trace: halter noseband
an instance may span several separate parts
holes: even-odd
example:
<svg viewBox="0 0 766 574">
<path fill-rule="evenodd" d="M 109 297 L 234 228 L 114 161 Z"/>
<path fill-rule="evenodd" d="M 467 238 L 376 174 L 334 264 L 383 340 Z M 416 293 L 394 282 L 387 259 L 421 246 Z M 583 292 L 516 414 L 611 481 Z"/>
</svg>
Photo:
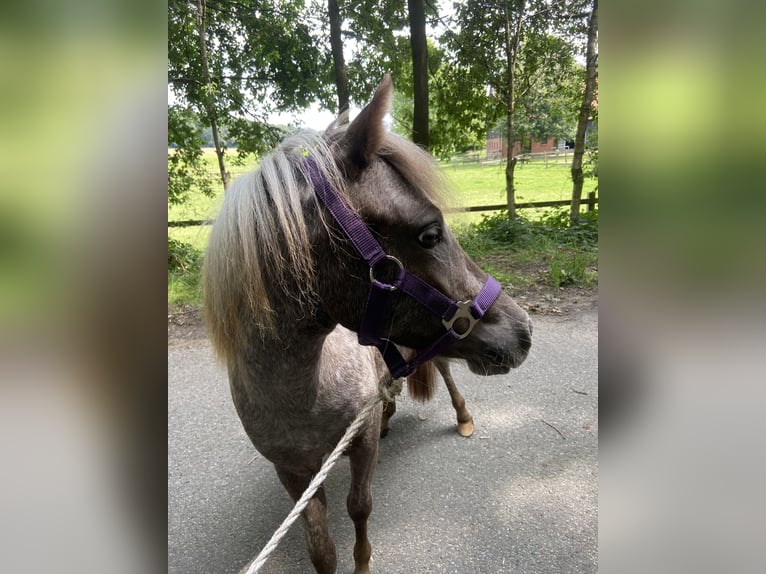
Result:
<svg viewBox="0 0 766 574">
<path fill-rule="evenodd" d="M 501 293 L 501 285 L 489 274 L 484 285 L 473 301 L 454 301 L 406 270 L 398 259 L 386 253 L 365 224 L 352 210 L 324 176 L 313 158 L 309 157 L 306 162 L 313 189 L 317 196 L 332 215 L 360 255 L 370 267 L 371 288 L 358 334 L 359 343 L 363 345 L 374 345 L 379 349 L 393 379 L 409 376 L 420 365 L 440 354 L 451 344 L 468 336 L 478 322 Z M 401 291 L 417 301 L 442 320 L 445 330 L 431 345 L 408 363 L 392 342 L 380 335 L 391 295 L 396 291 Z M 396 266 L 396 276 L 390 284 L 376 279 L 376 269 L 392 264 Z M 468 326 L 458 332 L 454 325 L 460 318 L 466 321 Z"/>
</svg>

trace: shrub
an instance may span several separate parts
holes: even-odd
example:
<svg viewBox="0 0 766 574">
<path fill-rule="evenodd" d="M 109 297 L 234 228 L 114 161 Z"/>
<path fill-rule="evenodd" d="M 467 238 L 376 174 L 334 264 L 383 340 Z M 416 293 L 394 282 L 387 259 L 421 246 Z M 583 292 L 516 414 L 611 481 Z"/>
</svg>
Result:
<svg viewBox="0 0 766 574">
<path fill-rule="evenodd" d="M 481 222 L 457 229 L 457 237 L 470 257 L 478 258 L 485 267 L 490 267 L 490 262 L 481 260 L 493 254 L 513 252 L 510 260 L 517 262 L 546 262 L 548 270 L 544 280 L 555 288 L 563 286 L 591 284 L 598 277 L 588 269 L 597 264 L 598 226 L 598 211 L 584 213 L 574 225 L 570 225 L 568 209 L 550 210 L 536 221 L 520 217 L 510 220 L 506 211 L 483 217 Z M 505 273 L 510 279 L 510 269 L 488 270 L 495 275 Z M 524 283 L 516 276 L 513 282 Z"/>
<path fill-rule="evenodd" d="M 485 237 L 492 242 L 504 244 L 522 244 L 530 239 L 531 235 L 530 224 L 528 220 L 522 217 L 518 217 L 514 219 L 509 219 L 506 211 L 502 211 L 490 216 L 483 216 L 481 221 L 473 226 L 476 233 Z"/>
<path fill-rule="evenodd" d="M 588 278 L 587 268 L 593 257 L 591 254 L 578 251 L 561 251 L 553 254 L 550 261 L 548 275 L 549 282 L 553 287 L 557 287 L 569 285 L 581 285 L 588 282 Z"/>
<path fill-rule="evenodd" d="M 593 250 L 598 244 L 598 211 L 583 213 L 575 225 L 570 225 L 568 210 L 558 209 L 549 212 L 538 220 L 530 220 L 522 216 L 510 220 L 506 211 L 483 217 L 481 221 L 466 228 L 460 233 L 461 243 L 465 237 L 471 243 L 479 245 L 493 244 L 497 246 L 522 247 L 540 247 L 553 242 L 563 246 Z"/>
<path fill-rule="evenodd" d="M 589 248 L 595 248 L 598 244 L 598 210 L 581 214 L 576 223 L 568 227 L 565 234 L 578 246 Z"/>
<path fill-rule="evenodd" d="M 182 272 L 186 273 L 199 271 L 201 267 L 201 252 L 190 244 L 170 238 L 168 238 L 168 270 L 172 272 Z"/>
</svg>

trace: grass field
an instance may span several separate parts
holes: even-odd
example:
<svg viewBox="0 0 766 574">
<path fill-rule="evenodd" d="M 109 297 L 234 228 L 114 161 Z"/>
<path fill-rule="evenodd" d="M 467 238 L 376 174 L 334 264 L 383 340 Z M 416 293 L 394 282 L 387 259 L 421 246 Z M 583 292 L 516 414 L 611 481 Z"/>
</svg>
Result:
<svg viewBox="0 0 766 574">
<path fill-rule="evenodd" d="M 457 207 L 462 207 L 501 204 L 506 201 L 504 164 L 457 164 L 441 163 L 440 166 L 444 173 L 453 195 L 452 203 Z M 572 186 L 569 165 L 544 165 L 542 161 L 533 162 L 516 167 L 516 198 L 518 202 L 528 202 L 570 199 Z M 214 218 L 223 196 L 222 192 L 210 198 L 197 193 L 185 205 L 168 207 L 168 221 Z M 168 233 L 171 238 L 190 243 L 199 248 L 204 248 L 209 232 L 209 226 L 181 228 L 169 228 Z M 453 228 L 481 221 L 483 215 L 491 212 L 449 213 L 446 220 Z M 257 163 L 253 160 L 243 166 L 230 165 L 229 170 L 234 178 L 256 167 Z M 536 219 L 549 211 L 544 209 L 524 209 L 519 212 L 529 219 Z M 217 168 L 214 151 L 208 148 L 205 157 L 209 164 L 211 175 L 216 176 Z M 595 179 L 586 179 L 582 197 L 595 188 Z"/>
<path fill-rule="evenodd" d="M 461 207 L 502 204 L 506 202 L 505 164 L 484 164 L 473 163 L 464 165 L 440 164 L 453 192 L 456 206 Z M 531 202 L 557 200 L 567 200 L 571 197 L 572 185 L 569 165 L 545 165 L 541 161 L 518 165 L 515 171 L 516 202 Z M 446 218 L 451 226 L 480 222 L 483 215 L 491 212 L 452 213 Z M 537 219 L 548 211 L 544 209 L 524 209 L 519 212 L 529 219 Z M 583 197 L 595 189 L 596 181 L 592 179 L 586 181 L 583 191 Z"/>
</svg>

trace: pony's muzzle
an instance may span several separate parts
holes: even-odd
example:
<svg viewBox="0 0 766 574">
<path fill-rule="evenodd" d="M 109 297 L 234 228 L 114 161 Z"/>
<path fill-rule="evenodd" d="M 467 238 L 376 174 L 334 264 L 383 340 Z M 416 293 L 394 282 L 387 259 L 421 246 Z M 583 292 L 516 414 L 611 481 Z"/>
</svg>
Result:
<svg viewBox="0 0 766 574">
<path fill-rule="evenodd" d="M 531 336 L 533 331 L 533 324 L 531 319 L 527 317 L 526 329 L 521 329 L 517 334 L 519 348 L 523 354 L 519 363 L 520 364 L 527 356 L 532 344 Z"/>
</svg>

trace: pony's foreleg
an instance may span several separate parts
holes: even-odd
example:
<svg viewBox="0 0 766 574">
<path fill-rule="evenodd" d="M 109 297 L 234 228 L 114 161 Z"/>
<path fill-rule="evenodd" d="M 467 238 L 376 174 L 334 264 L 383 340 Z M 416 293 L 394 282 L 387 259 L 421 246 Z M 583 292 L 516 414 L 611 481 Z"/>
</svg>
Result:
<svg viewBox="0 0 766 574">
<path fill-rule="evenodd" d="M 335 545 L 329 533 L 326 497 L 324 492 L 324 488 L 320 486 L 302 513 L 304 520 L 309 555 L 316 571 L 320 574 L 335 574 L 337 569 L 337 558 Z M 314 474 L 298 474 L 279 467 L 275 467 L 280 480 L 295 502 L 299 499 L 308 486 Z"/>
<path fill-rule="evenodd" d="M 347 507 L 348 513 L 354 523 L 356 538 L 354 548 L 355 569 L 353 574 L 370 574 L 371 546 L 368 537 L 368 518 L 372 510 L 372 499 L 371 486 L 378 458 L 381 412 L 380 408 L 374 412 L 372 423 L 355 440 L 347 451 L 350 460 L 351 478 L 351 484 L 347 500 Z"/>
<path fill-rule="evenodd" d="M 443 358 L 435 358 L 434 362 L 444 381 L 450 395 L 453 407 L 456 413 L 457 421 L 457 430 L 460 435 L 464 437 L 471 437 L 474 431 L 474 424 L 472 415 L 466 408 L 464 398 L 457 388 L 451 373 L 448 360 Z"/>
</svg>

